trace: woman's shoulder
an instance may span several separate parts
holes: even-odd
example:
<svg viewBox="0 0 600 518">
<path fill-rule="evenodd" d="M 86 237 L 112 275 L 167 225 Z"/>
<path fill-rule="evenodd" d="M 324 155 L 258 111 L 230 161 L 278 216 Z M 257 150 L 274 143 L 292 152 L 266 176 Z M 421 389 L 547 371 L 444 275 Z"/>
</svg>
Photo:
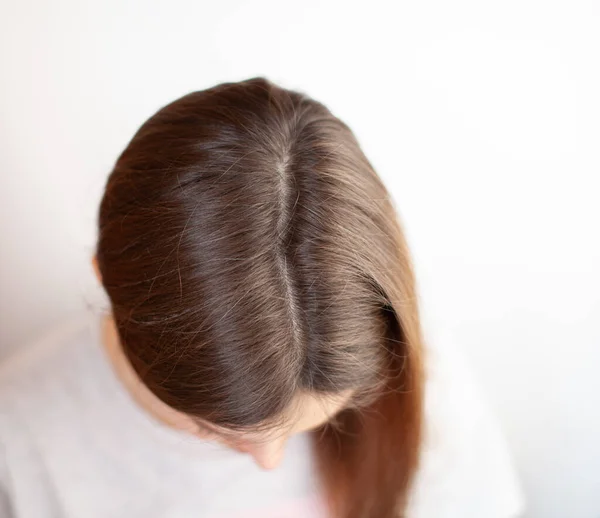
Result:
<svg viewBox="0 0 600 518">
<path fill-rule="evenodd" d="M 65 387 L 72 386 L 79 379 L 85 376 L 85 357 L 94 338 L 93 321 L 88 313 L 54 325 L 35 339 L 16 348 L 0 362 L 0 416 L 10 414 L 10 410 L 21 409 L 28 412 L 35 412 L 51 405 L 55 396 L 66 391 Z"/>
</svg>

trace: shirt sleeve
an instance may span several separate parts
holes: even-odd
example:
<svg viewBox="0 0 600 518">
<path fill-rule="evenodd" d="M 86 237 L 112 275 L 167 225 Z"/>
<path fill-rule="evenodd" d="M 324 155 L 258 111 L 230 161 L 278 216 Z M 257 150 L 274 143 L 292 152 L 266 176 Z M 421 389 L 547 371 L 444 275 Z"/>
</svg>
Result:
<svg viewBox="0 0 600 518">
<path fill-rule="evenodd" d="M 408 518 L 519 518 L 524 511 L 524 499 L 508 447 L 499 423 L 476 381 L 460 349 L 446 339 L 432 344 L 427 351 L 426 364 L 427 380 L 426 385 L 425 408 L 426 427 L 420 468 L 414 485 L 408 510 Z"/>
</svg>

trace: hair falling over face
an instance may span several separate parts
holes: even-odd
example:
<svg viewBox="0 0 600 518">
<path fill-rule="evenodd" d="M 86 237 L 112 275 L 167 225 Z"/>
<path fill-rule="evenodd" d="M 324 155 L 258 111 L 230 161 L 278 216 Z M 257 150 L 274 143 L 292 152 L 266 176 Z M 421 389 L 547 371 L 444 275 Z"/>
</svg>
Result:
<svg viewBox="0 0 600 518">
<path fill-rule="evenodd" d="M 334 518 L 397 518 L 403 516 L 418 460 L 421 439 L 423 392 L 422 340 L 411 260 L 392 200 L 347 125 L 318 102 L 301 93 L 283 89 L 260 77 L 191 93 L 162 108 L 139 129 L 117 161 L 109 177 L 99 212 L 98 263 L 124 352 L 147 387 L 166 404 L 193 417 L 233 430 L 267 427 L 278 421 L 299 391 L 328 395 L 353 390 L 353 401 L 330 422 L 313 432 L 314 452 L 324 494 Z"/>
</svg>

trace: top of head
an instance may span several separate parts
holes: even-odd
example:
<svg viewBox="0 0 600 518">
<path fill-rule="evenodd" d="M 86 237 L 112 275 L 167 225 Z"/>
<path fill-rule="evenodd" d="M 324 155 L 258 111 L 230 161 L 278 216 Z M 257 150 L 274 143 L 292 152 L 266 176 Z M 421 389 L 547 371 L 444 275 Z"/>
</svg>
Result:
<svg viewBox="0 0 600 518">
<path fill-rule="evenodd" d="M 394 308 L 400 297 L 397 279 L 411 280 L 403 271 L 408 263 L 390 197 L 347 126 L 319 103 L 305 96 L 258 78 L 191 93 L 163 108 L 143 124 L 119 158 L 109 178 L 99 214 L 98 263 L 125 353 L 144 382 L 158 397 L 173 408 L 227 428 L 257 427 L 280 418 L 299 390 L 333 395 L 352 388 L 360 396 L 371 396 L 381 388 L 391 367 L 402 368 L 388 341 L 403 342 Z"/>
</svg>

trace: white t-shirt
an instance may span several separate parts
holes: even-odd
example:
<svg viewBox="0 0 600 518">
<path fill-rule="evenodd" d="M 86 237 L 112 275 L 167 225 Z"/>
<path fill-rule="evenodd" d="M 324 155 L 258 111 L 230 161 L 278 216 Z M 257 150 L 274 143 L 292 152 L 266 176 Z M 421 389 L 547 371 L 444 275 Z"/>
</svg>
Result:
<svg viewBox="0 0 600 518">
<path fill-rule="evenodd" d="M 88 314 L 84 319 L 62 328 L 5 361 L 0 368 L 0 518 L 324 518 L 326 514 L 316 486 L 307 434 L 291 437 L 282 464 L 274 471 L 263 471 L 247 456 L 170 428 L 151 417 L 135 403 L 114 373 L 100 341 L 100 317 Z M 456 352 L 443 345 L 429 349 L 426 407 L 427 431 L 421 466 L 411 499 L 409 518 L 515 518 L 522 512 L 523 501 L 503 438 L 494 419 Z"/>
</svg>

